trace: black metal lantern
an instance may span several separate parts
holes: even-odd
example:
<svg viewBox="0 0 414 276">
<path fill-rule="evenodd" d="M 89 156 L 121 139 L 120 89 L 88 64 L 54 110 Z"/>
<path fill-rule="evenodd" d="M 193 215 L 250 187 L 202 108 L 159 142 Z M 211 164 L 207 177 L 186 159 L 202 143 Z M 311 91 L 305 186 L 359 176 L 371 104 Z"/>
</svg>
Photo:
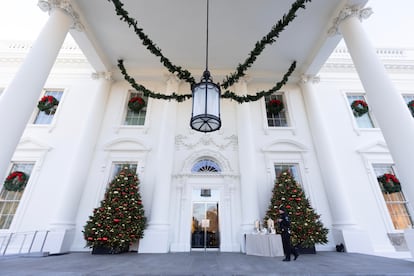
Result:
<svg viewBox="0 0 414 276">
<path fill-rule="evenodd" d="M 210 77 L 210 73 L 207 69 L 205 72 L 204 70 L 202 81 L 196 84 L 192 88 L 192 115 L 190 123 L 192 129 L 202 132 L 210 132 L 218 130 L 221 126 L 220 113 L 220 100 L 221 92 L 220 88 L 217 84 L 213 83 Z"/>
<path fill-rule="evenodd" d="M 221 91 L 219 85 L 215 84 L 210 77 L 210 73 L 208 70 L 208 21 L 209 1 L 207 0 L 207 6 L 206 51 L 206 68 L 203 74 L 201 81 L 191 87 L 192 91 L 192 116 L 190 122 L 191 128 L 197 131 L 204 132 L 213 132 L 221 128 L 220 111 L 220 103 Z"/>
</svg>

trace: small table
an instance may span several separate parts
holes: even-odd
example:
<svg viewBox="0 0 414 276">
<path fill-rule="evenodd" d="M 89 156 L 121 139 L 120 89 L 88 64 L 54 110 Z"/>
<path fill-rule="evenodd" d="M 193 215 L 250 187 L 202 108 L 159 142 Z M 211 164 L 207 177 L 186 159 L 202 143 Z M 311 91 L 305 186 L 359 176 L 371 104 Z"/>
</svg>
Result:
<svg viewBox="0 0 414 276">
<path fill-rule="evenodd" d="M 280 234 L 245 234 L 246 242 L 246 255 L 266 256 L 269 257 L 284 256 L 282 242 Z"/>
</svg>

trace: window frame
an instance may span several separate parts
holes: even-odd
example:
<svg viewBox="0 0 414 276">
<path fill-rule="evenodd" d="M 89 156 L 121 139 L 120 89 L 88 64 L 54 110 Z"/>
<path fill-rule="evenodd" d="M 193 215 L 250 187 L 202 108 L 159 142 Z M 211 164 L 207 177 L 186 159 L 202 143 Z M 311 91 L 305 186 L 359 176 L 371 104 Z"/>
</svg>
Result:
<svg viewBox="0 0 414 276">
<path fill-rule="evenodd" d="M 35 162 L 31 161 L 15 161 L 11 163 L 8 172 L 7 176 L 12 172 L 17 170 L 24 171 L 28 176 L 28 180 L 26 185 L 23 191 L 19 192 L 10 191 L 6 191 L 3 186 L 4 178 L 2 183 L 0 187 L 0 202 L 6 202 L 13 201 L 17 205 L 14 209 L 14 214 L 8 214 L 9 216 L 12 215 L 11 221 L 7 224 L 8 228 L 1 228 L 4 225 L 0 225 L 0 232 L 1 231 L 9 231 L 14 228 L 14 226 L 16 223 L 16 218 L 18 218 L 20 211 L 25 206 L 22 206 L 24 201 L 25 191 L 27 191 L 32 178 L 33 173 L 35 168 Z M 23 166 L 30 166 L 30 172 L 26 169 L 20 167 Z M 2 216 L 3 208 L 2 206 L 0 209 L 0 216 Z M 13 199 L 6 199 L 6 198 L 13 195 Z M 5 200 L 2 200 L 2 196 L 6 196 L 5 197 Z"/>
<path fill-rule="evenodd" d="M 377 168 L 381 166 L 385 167 L 389 167 L 388 173 L 392 173 L 398 177 L 398 175 L 394 164 L 385 162 L 371 162 L 371 168 L 373 172 L 373 176 L 375 177 L 376 186 L 382 206 L 383 206 L 382 210 L 382 214 L 387 222 L 387 227 L 391 233 L 398 233 L 403 232 L 405 228 L 403 229 L 396 229 L 393 218 L 389 208 L 387 199 L 385 198 L 384 194 L 381 190 L 380 184 L 376 178 L 386 172 L 378 173 Z M 405 201 L 399 204 L 404 204 L 406 213 L 407 211 L 408 218 L 411 222 L 411 227 L 412 227 L 414 220 L 410 202 L 407 200 L 402 190 L 400 193 Z M 389 203 L 392 204 L 394 203 Z"/>
<path fill-rule="evenodd" d="M 280 91 L 272 94 L 269 96 L 264 97 L 263 103 L 264 109 L 264 115 L 266 128 L 271 129 L 282 129 L 291 128 L 292 126 L 291 121 L 292 121 L 290 117 L 289 110 L 288 101 L 285 92 Z M 271 115 L 271 117 L 268 117 L 269 112 L 267 110 L 267 104 L 269 100 L 274 99 L 278 99 L 276 98 L 281 98 L 284 105 L 284 110 L 279 113 L 284 115 L 284 120 L 286 121 L 286 125 L 280 126 L 276 125 L 272 126 L 269 125 L 269 120 L 274 120 L 274 115 Z"/>
<path fill-rule="evenodd" d="M 367 101 L 365 93 L 346 93 L 345 95 L 345 99 L 348 106 L 348 109 L 353 120 L 352 119 L 355 128 L 359 130 L 371 130 L 378 129 L 377 125 L 378 125 L 371 111 L 371 108 L 369 108 L 368 112 L 360 117 L 356 117 L 353 112 L 351 105 L 354 100 L 364 100 L 368 105 L 369 107 L 369 102 Z M 361 123 L 361 118 L 368 118 L 366 117 L 367 115 L 370 123 L 371 123 L 372 127 L 361 127 L 359 123 L 360 121 Z M 354 97 L 351 100 L 350 97 Z"/>
<path fill-rule="evenodd" d="M 147 126 L 149 106 L 150 100 L 149 102 L 149 97 L 143 96 L 143 92 L 135 90 L 129 90 L 127 91 L 124 104 L 124 112 L 122 116 L 121 127 L 124 128 L 143 128 Z M 131 99 L 133 94 L 137 94 L 135 95 L 141 97 L 146 101 L 146 105 L 143 109 L 145 112 L 143 116 L 143 124 L 127 124 L 127 120 L 128 114 L 132 114 L 132 111 L 129 110 L 128 105 L 129 100 Z M 138 114 L 138 116 L 142 116 L 141 114 L 141 110 Z"/>
</svg>

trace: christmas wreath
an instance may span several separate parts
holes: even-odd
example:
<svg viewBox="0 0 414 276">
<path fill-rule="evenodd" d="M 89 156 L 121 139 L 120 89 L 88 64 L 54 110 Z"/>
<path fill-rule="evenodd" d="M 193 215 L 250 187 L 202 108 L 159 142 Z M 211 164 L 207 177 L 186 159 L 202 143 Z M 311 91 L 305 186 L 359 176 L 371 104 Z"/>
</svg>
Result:
<svg viewBox="0 0 414 276">
<path fill-rule="evenodd" d="M 281 111 L 283 110 L 284 106 L 283 102 L 279 100 L 275 99 L 271 99 L 267 104 L 267 107 L 269 112 L 274 115 L 276 115 Z"/>
<path fill-rule="evenodd" d="M 145 108 L 145 103 L 144 99 L 138 96 L 131 98 L 128 103 L 128 107 L 134 112 L 138 113 L 144 106 Z"/>
<path fill-rule="evenodd" d="M 411 100 L 407 105 L 409 109 L 410 110 L 412 115 L 414 116 L 414 100 Z"/>
<path fill-rule="evenodd" d="M 55 110 L 56 112 L 56 107 L 59 103 L 59 101 L 53 96 L 45 96 L 43 97 L 42 97 L 37 106 L 39 110 L 44 112 L 47 114 L 54 114 Z"/>
<path fill-rule="evenodd" d="M 24 172 L 18 171 L 14 171 L 8 175 L 4 183 L 4 188 L 9 191 L 21 191 L 25 188 L 27 181 L 27 176 Z"/>
<path fill-rule="evenodd" d="M 355 116 L 358 117 L 362 116 L 363 115 L 368 112 L 368 105 L 365 101 L 361 100 L 356 100 L 352 102 L 351 107 Z"/>
<path fill-rule="evenodd" d="M 386 173 L 381 176 L 377 178 L 382 187 L 381 187 L 383 192 L 390 193 L 400 192 L 401 190 L 401 186 L 399 181 L 395 175 Z"/>
</svg>

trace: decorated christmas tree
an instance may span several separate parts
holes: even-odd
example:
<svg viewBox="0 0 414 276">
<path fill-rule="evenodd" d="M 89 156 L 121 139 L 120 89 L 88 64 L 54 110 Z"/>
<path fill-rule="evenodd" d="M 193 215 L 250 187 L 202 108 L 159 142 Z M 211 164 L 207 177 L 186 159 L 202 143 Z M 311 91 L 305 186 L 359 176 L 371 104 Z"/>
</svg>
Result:
<svg viewBox="0 0 414 276">
<path fill-rule="evenodd" d="M 279 216 L 279 209 L 282 205 L 286 208 L 291 222 L 291 241 L 293 246 L 311 247 L 318 243 L 323 244 L 327 243 L 327 239 L 328 229 L 324 228 L 319 216 L 311 206 L 302 189 L 297 183 L 289 171 L 283 171 L 277 178 L 273 189 L 272 196 L 264 221 L 270 218 L 276 222 Z"/>
<path fill-rule="evenodd" d="M 105 193 L 104 199 L 101 202 L 100 207 L 94 209 L 92 214 L 86 224 L 83 233 L 88 246 L 92 248 L 106 248 L 110 250 L 110 253 L 119 253 L 127 250 L 131 244 L 137 241 L 143 237 L 145 226 L 146 228 L 146 218 L 144 214 L 144 209 L 139 191 L 139 181 L 136 173 L 126 166 L 111 182 Z"/>
</svg>

